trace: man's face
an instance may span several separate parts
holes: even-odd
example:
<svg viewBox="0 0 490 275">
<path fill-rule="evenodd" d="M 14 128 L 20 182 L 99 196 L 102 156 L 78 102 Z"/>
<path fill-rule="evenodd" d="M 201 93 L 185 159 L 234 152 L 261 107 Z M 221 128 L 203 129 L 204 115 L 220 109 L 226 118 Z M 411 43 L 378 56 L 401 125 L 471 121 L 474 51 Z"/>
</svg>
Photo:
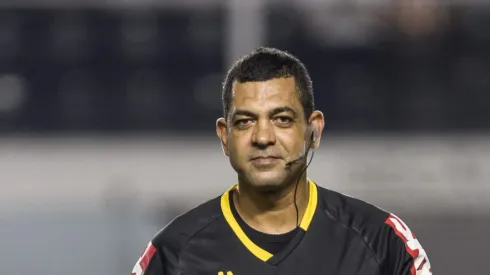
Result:
<svg viewBox="0 0 490 275">
<path fill-rule="evenodd" d="M 296 164 L 286 170 L 286 163 L 296 159 L 306 152 L 305 140 L 311 135 L 311 131 L 307 131 L 307 122 L 297 92 L 294 78 L 289 78 L 278 78 L 261 82 L 234 83 L 233 90 L 234 95 L 229 114 L 226 120 L 226 132 L 224 140 L 225 151 L 229 158 L 232 166 L 238 174 L 240 178 L 249 184 L 269 190 L 273 190 L 297 176 L 296 170 L 302 169 L 302 164 Z M 303 160 L 299 163 L 303 163 L 307 160 Z"/>
</svg>

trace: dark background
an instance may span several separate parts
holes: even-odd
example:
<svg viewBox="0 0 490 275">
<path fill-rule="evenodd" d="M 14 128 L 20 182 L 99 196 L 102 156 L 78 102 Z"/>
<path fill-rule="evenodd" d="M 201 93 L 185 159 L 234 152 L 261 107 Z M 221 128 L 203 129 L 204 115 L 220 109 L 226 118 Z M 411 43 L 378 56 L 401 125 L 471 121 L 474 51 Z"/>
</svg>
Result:
<svg viewBox="0 0 490 275">
<path fill-rule="evenodd" d="M 222 171 L 226 162 L 214 137 L 216 120 L 221 114 L 221 83 L 233 60 L 259 46 L 272 46 L 289 51 L 301 59 L 309 70 L 314 83 L 316 107 L 324 112 L 327 124 L 321 150 L 313 166 L 313 179 L 324 177 L 321 186 L 346 192 L 394 211 L 410 225 L 427 251 L 436 275 L 487 274 L 486 253 L 490 245 L 490 184 L 490 56 L 490 6 L 484 3 L 428 4 L 423 1 L 412 0 L 381 5 L 336 1 L 316 4 L 288 1 L 257 7 L 236 1 L 175 2 L 162 6 L 113 1 L 114 5 L 82 1 L 73 6 L 67 4 L 75 1 L 51 1 L 33 6 L 24 1 L 0 6 L 0 242 L 0 274 L 129 274 L 147 241 L 173 217 L 224 190 L 234 182 L 233 170 Z M 227 174 L 217 180 L 215 175 Z"/>
</svg>

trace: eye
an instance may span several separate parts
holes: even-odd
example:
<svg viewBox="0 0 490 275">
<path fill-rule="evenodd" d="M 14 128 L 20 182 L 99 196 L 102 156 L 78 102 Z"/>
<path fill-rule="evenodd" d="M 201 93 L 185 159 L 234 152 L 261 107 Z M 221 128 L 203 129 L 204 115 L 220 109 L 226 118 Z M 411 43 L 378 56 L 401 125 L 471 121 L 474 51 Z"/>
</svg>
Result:
<svg viewBox="0 0 490 275">
<path fill-rule="evenodd" d="M 252 125 L 253 120 L 251 119 L 242 119 L 235 121 L 234 125 L 240 128 L 243 128 L 249 126 L 251 123 Z"/>
<path fill-rule="evenodd" d="M 289 126 L 294 121 L 291 117 L 285 116 L 279 116 L 274 119 L 276 122 L 277 123 L 282 126 Z"/>
</svg>

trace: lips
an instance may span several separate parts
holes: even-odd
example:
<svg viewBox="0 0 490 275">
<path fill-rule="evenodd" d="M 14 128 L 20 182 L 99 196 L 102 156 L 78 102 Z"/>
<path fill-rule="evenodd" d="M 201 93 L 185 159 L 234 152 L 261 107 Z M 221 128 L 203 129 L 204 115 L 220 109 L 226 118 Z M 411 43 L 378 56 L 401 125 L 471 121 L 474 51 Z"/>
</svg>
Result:
<svg viewBox="0 0 490 275">
<path fill-rule="evenodd" d="M 266 165 L 270 165 L 276 163 L 280 158 L 272 156 L 259 156 L 261 157 L 256 157 L 251 159 L 251 162 L 255 164 L 256 165 L 262 165 L 260 166 Z"/>
<path fill-rule="evenodd" d="M 259 157 L 255 157 L 250 160 L 268 159 L 279 159 L 279 157 L 273 156 L 257 156 Z"/>
</svg>

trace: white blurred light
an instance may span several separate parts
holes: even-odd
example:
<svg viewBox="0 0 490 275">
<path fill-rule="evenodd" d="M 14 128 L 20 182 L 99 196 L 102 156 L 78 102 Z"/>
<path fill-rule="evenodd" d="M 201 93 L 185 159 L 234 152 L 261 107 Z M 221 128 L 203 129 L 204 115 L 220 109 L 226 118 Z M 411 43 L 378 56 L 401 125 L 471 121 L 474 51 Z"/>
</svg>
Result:
<svg viewBox="0 0 490 275">
<path fill-rule="evenodd" d="M 0 77 L 0 113 L 12 113 L 18 111 L 22 106 L 25 101 L 27 92 L 27 81 L 23 77 L 16 75 L 4 75 Z"/>
<path fill-rule="evenodd" d="M 210 110 L 221 110 L 222 106 L 221 99 L 220 101 L 222 86 L 221 88 L 222 78 L 222 74 L 209 74 L 197 80 L 194 90 L 194 97 L 197 102 L 204 108 Z"/>
<path fill-rule="evenodd" d="M 309 27 L 307 29 L 310 35 L 314 37 L 316 42 L 326 45 L 340 46 L 361 46 L 368 45 L 375 42 L 379 22 L 376 14 L 368 10 L 362 9 L 358 6 L 345 4 L 345 5 L 340 4 L 335 6 L 305 7 L 304 10 L 306 13 L 306 23 Z"/>
</svg>

